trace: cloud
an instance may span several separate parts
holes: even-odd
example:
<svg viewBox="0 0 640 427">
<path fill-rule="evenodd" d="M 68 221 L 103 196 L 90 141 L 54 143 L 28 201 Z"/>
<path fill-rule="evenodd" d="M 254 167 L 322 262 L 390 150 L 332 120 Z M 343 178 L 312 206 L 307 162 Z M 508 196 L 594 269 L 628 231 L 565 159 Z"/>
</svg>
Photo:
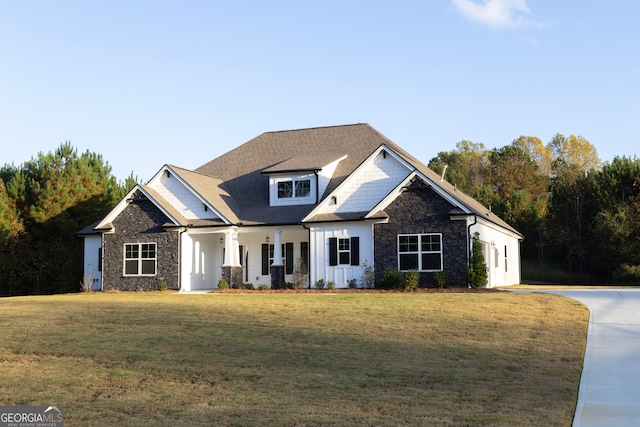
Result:
<svg viewBox="0 0 640 427">
<path fill-rule="evenodd" d="M 453 6 L 465 17 L 470 20 L 493 28 L 504 29 L 511 29 L 525 27 L 538 27 L 542 25 L 532 18 L 532 12 L 528 7 L 525 0 L 480 0 L 480 2 L 469 0 L 452 0 Z"/>
</svg>

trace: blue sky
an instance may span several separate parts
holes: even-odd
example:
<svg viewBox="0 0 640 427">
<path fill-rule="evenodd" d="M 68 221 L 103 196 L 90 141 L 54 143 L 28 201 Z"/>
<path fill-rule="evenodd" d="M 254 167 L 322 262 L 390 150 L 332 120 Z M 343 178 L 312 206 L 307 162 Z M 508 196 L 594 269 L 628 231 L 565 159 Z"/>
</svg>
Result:
<svg viewBox="0 0 640 427">
<path fill-rule="evenodd" d="M 453 151 L 458 140 L 482 142 L 489 148 L 505 146 L 521 135 L 537 136 L 546 144 L 556 133 L 581 135 L 595 146 L 602 161 L 640 154 L 635 125 L 640 117 L 640 28 L 637 24 L 640 3 L 627 1 L 527 0 L 333 1 L 171 1 L 0 0 L 0 164 L 20 164 L 39 153 L 51 151 L 67 140 L 80 150 L 101 153 L 120 181 L 132 172 L 145 182 L 166 163 L 192 169 L 267 131 L 367 122 L 427 164 L 439 151 Z"/>
</svg>

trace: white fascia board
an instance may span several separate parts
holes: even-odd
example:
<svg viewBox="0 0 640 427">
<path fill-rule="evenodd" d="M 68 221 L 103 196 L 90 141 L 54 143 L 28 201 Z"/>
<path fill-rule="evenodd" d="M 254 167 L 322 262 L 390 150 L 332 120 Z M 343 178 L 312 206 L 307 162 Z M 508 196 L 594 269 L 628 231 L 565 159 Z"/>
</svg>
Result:
<svg viewBox="0 0 640 427">
<path fill-rule="evenodd" d="M 476 215 L 476 224 L 484 226 L 490 228 L 515 239 L 519 240 L 519 241 L 523 240 L 523 237 L 515 233 L 514 233 L 507 229 L 484 218 L 480 215 Z"/>
<path fill-rule="evenodd" d="M 384 151 L 410 170 L 416 169 L 411 164 L 407 162 L 384 144 L 382 144 L 366 159 L 346 178 L 343 181 L 334 191 L 326 196 L 321 203 L 320 203 L 301 221 L 303 222 L 307 221 L 314 216 L 320 211 L 324 209 L 331 202 L 331 196 L 340 192 L 344 187 L 348 186 L 351 181 L 355 179 L 360 172 L 374 162 L 378 155 Z"/>
<path fill-rule="evenodd" d="M 392 191 L 364 217 L 367 218 L 373 215 L 377 212 L 386 208 L 404 191 L 404 187 L 408 185 L 414 177 L 419 177 L 432 188 L 442 197 L 454 206 L 459 208 L 471 216 L 472 212 L 469 208 L 462 204 L 456 199 L 450 195 L 439 186 L 431 180 L 429 179 L 417 170 L 414 170 Z"/>
<path fill-rule="evenodd" d="M 153 187 L 154 183 L 158 182 L 159 181 L 166 170 L 170 170 L 172 172 L 176 175 L 174 171 L 172 170 L 171 169 L 169 165 L 166 164 L 162 167 L 161 167 L 159 171 L 148 181 L 146 185 Z"/>
<path fill-rule="evenodd" d="M 174 217 L 167 211 L 147 192 L 143 189 L 141 185 L 137 184 L 107 215 L 94 229 L 99 229 L 114 221 L 117 217 L 126 207 L 129 203 L 129 201 L 133 195 L 136 191 L 140 191 L 142 193 L 176 225 L 180 225 L 179 221 Z"/>
<path fill-rule="evenodd" d="M 131 198 L 135 191 L 141 190 L 141 186 L 137 183 L 130 192 L 109 212 L 93 229 L 99 229 L 103 228 L 110 223 L 125 209 L 128 204 L 127 200 Z"/>
<path fill-rule="evenodd" d="M 175 171 L 168 165 L 164 165 L 156 175 L 149 181 L 148 185 L 155 189 L 153 186 L 154 183 L 159 181 L 164 173 L 168 171 L 186 188 L 201 202 L 205 205 L 221 219 L 227 225 L 232 223 L 223 215 L 207 200 L 203 197 L 194 189 Z"/>
</svg>

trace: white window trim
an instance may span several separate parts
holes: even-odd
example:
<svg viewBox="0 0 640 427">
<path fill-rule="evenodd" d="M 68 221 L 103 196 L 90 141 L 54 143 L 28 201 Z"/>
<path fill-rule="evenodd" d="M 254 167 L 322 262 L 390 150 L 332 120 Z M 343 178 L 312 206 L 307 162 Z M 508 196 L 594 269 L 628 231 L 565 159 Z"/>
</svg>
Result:
<svg viewBox="0 0 640 427">
<path fill-rule="evenodd" d="M 316 202 L 316 195 L 317 177 L 312 174 L 303 174 L 295 175 L 289 175 L 271 176 L 269 186 L 270 184 L 270 206 L 284 206 L 295 205 L 312 204 Z M 286 182 L 291 183 L 291 196 L 281 197 L 279 194 L 279 185 Z M 306 195 L 296 195 L 296 186 L 300 185 L 304 182 L 308 182 L 308 191 Z"/>
<path fill-rule="evenodd" d="M 443 261 L 443 242 L 442 233 L 405 233 L 397 235 L 397 260 L 398 270 L 405 272 L 410 270 L 401 270 L 400 267 L 401 262 L 400 257 L 401 254 L 416 254 L 418 259 L 418 271 L 423 272 L 432 272 L 443 271 L 444 266 Z M 432 236 L 436 235 L 440 237 L 440 251 L 422 251 L 421 246 L 421 236 Z M 440 269 L 422 269 L 422 254 L 434 254 L 436 253 L 440 255 Z M 408 251 L 400 252 L 400 237 L 405 237 L 408 236 L 418 236 L 418 251 Z"/>
<path fill-rule="evenodd" d="M 337 237 L 337 247 L 338 265 L 351 265 L 351 237 Z M 343 242 L 346 241 L 347 245 L 347 249 L 341 249 L 341 242 Z M 342 262 L 342 254 L 346 254 L 347 262 Z"/>
<path fill-rule="evenodd" d="M 157 242 L 132 242 L 130 243 L 125 243 L 123 246 L 123 276 L 130 277 L 152 277 L 157 275 Z M 151 274 L 142 274 L 142 260 L 153 260 L 154 264 L 154 272 Z M 142 258 L 142 245 L 154 245 L 154 258 Z M 138 265 L 137 274 L 128 274 L 126 271 L 126 262 L 128 261 L 137 260 Z M 127 246 L 132 246 L 134 245 L 138 246 L 138 258 L 126 258 L 127 250 L 126 252 Z"/>
<path fill-rule="evenodd" d="M 281 200 L 302 199 L 307 199 L 311 197 L 311 179 L 306 177 L 304 178 L 296 178 L 280 179 L 276 181 L 276 195 L 277 199 Z M 292 183 L 290 196 L 280 196 L 279 185 L 286 182 L 290 182 Z M 304 182 L 308 182 L 308 190 L 307 194 L 301 196 L 297 194 L 298 190 L 298 185 Z"/>
</svg>

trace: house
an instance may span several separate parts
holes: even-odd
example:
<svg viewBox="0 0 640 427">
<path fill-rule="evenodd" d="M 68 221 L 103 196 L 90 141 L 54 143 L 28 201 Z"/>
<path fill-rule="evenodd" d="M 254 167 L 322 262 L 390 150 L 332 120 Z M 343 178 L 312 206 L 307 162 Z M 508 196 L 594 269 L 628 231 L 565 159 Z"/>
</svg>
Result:
<svg viewBox="0 0 640 427">
<path fill-rule="evenodd" d="M 308 265 L 308 281 L 311 288 L 320 278 L 344 289 L 355 279 L 359 285 L 366 266 L 372 267 L 379 281 L 385 268 L 393 267 L 405 272 L 414 268 L 421 272 L 421 286 L 431 286 L 434 272 L 445 272 L 449 286 L 465 286 L 473 235 L 478 233 L 489 272 L 488 287 L 517 284 L 520 280 L 520 233 L 472 198 L 464 194 L 407 152 L 366 123 L 265 133 L 192 171 L 165 164 L 146 185 L 139 184 L 101 221 L 79 233 L 85 241 L 85 277 L 93 281 L 95 289 L 154 290 L 163 281 L 171 288 L 185 292 L 214 289 L 223 277 L 234 287 L 246 283 L 276 287 L 290 281 L 300 265 Z"/>
</svg>

